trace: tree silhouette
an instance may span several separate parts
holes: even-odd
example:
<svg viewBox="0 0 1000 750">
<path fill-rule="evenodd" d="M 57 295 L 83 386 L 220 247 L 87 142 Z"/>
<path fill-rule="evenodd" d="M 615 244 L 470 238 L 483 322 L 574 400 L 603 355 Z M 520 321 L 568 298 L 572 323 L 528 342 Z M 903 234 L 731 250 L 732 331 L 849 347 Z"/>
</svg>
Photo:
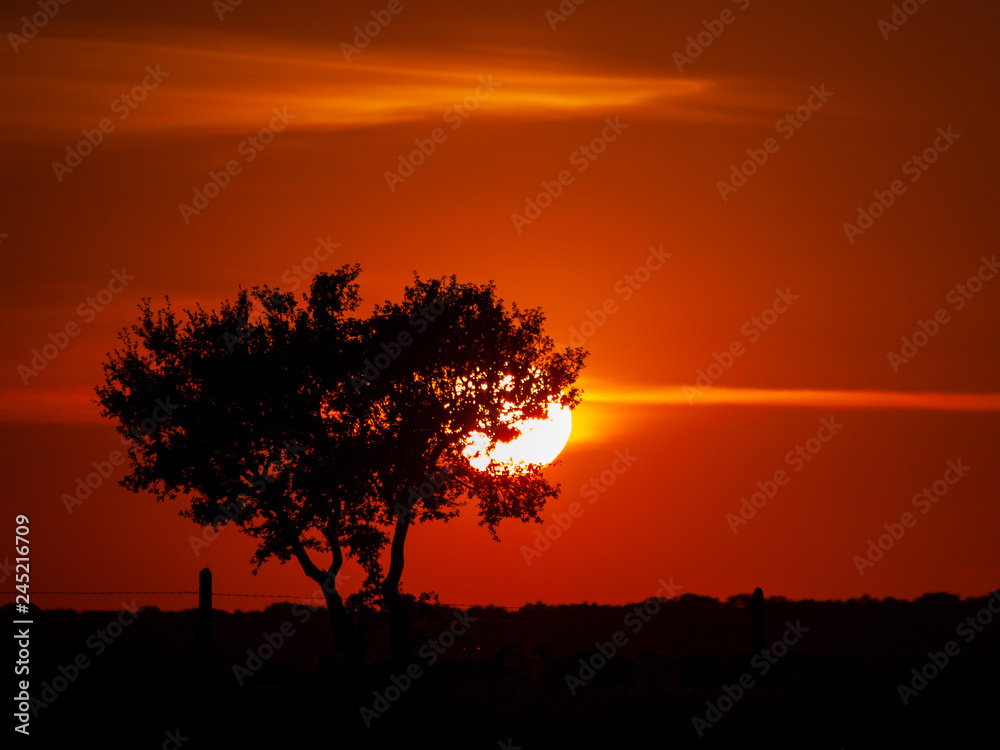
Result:
<svg viewBox="0 0 1000 750">
<path fill-rule="evenodd" d="M 202 525 L 223 526 L 232 523 L 255 540 L 254 573 L 269 559 L 298 562 L 306 575 L 322 586 L 335 639 L 351 668 L 362 664 L 352 617 L 334 583 L 346 556 L 356 559 L 367 574 L 360 591 L 347 603 L 352 606 L 381 601 L 390 616 L 393 658 L 404 659 L 407 651 L 406 600 L 400 590 L 405 541 L 413 522 L 455 517 L 464 496 L 477 500 L 481 522 L 494 535 L 502 518 L 537 519 L 546 499 L 558 495 L 537 466 L 473 469 L 463 451 L 470 433 L 482 432 L 495 444 L 516 437 L 513 420 L 543 416 L 551 401 L 575 407 L 580 393 L 573 386 L 587 353 L 577 348 L 558 353 L 542 331 L 544 318 L 539 310 L 505 310 L 492 285 L 458 284 L 456 280 L 414 281 L 400 303 L 378 305 L 368 320 L 349 316 L 360 304 L 356 280 L 361 270 L 356 264 L 315 277 L 301 307 L 292 294 L 262 286 L 240 291 L 236 301 L 208 314 L 198 305 L 181 324 L 169 306 L 156 312 L 143 300 L 139 322 L 121 333 L 122 346 L 105 362 L 105 384 L 96 388 L 103 415 L 116 421 L 119 432 L 130 437 L 130 473 L 120 483 L 132 492 L 149 491 L 161 502 L 184 494 L 191 503 L 181 514 Z M 171 405 L 169 415 L 152 429 L 137 430 L 163 402 Z M 381 556 L 389 544 L 389 569 L 383 572 Z"/>
<path fill-rule="evenodd" d="M 390 617 L 394 661 L 402 662 L 407 656 L 405 603 L 399 589 L 404 563 L 404 547 L 412 523 L 455 517 L 465 496 L 477 501 L 480 522 L 497 539 L 497 526 L 502 519 L 537 520 L 547 498 L 557 497 L 560 488 L 548 484 L 539 465 L 503 466 L 494 461 L 484 472 L 472 467 L 465 453 L 468 437 L 476 431 L 486 435 L 490 446 L 514 439 L 519 433 L 513 423 L 521 419 L 545 418 L 551 402 L 574 407 L 581 397 L 574 385 L 587 353 L 580 348 L 557 352 L 543 330 L 544 316 L 539 309 L 506 311 L 493 285 L 459 284 L 452 279 L 419 281 L 406 289 L 402 303 L 378 305 L 365 327 L 366 365 L 387 365 L 372 379 L 352 378 L 359 397 L 358 422 L 365 426 L 370 453 L 367 464 L 373 471 L 383 522 L 392 528 L 389 564 L 379 589 Z"/>
<path fill-rule="evenodd" d="M 351 619 L 334 582 L 344 560 L 343 549 L 368 566 L 385 540 L 355 498 L 364 497 L 366 476 L 351 459 L 355 446 L 325 413 L 347 396 L 348 388 L 331 389 L 328 372 L 360 352 L 356 322 L 346 316 L 359 304 L 355 281 L 360 269 L 347 267 L 314 280 L 306 309 L 299 309 L 292 295 L 261 289 L 240 292 L 235 304 L 224 303 L 220 312 L 189 311 L 183 325 L 169 307 L 154 314 L 147 298 L 141 305 L 140 322 L 121 334 L 124 350 L 116 350 L 104 365 L 106 384 L 97 388 L 103 415 L 117 420 L 118 431 L 133 438 L 129 450 L 131 473 L 120 483 L 130 491 L 151 491 L 160 501 L 186 495 L 191 506 L 181 514 L 202 525 L 223 526 L 232 523 L 257 541 L 253 573 L 272 556 L 282 562 L 295 558 L 308 576 L 321 585 L 336 639 L 352 663 L 359 661 Z M 163 400 L 172 405 L 170 415 L 152 431 L 137 434 L 133 425 L 142 424 Z M 330 553 L 330 564 L 318 567 L 310 553 Z M 261 314 L 254 316 L 254 300 L 264 308 Z"/>
</svg>

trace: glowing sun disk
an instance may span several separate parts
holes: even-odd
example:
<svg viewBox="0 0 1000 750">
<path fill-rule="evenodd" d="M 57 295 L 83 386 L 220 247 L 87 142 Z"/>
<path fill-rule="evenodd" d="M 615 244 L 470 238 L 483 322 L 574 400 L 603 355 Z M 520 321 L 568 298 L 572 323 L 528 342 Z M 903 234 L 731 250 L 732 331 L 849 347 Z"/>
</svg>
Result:
<svg viewBox="0 0 1000 750">
<path fill-rule="evenodd" d="M 547 419 L 523 420 L 513 423 L 521 432 L 520 436 L 508 443 L 498 443 L 492 451 L 487 451 L 488 438 L 483 433 L 473 433 L 463 453 L 469 460 L 471 465 L 480 470 L 485 470 L 492 460 L 515 466 L 532 463 L 542 465 L 552 462 L 560 453 L 568 441 L 572 430 L 572 421 L 570 408 L 561 408 L 558 404 L 550 404 Z"/>
</svg>

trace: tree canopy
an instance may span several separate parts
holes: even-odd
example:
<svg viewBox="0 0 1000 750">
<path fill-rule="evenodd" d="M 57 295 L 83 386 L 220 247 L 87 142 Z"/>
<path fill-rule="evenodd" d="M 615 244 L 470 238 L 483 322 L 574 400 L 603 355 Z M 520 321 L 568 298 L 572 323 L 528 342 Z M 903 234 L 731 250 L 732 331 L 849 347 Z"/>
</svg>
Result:
<svg viewBox="0 0 1000 750">
<path fill-rule="evenodd" d="M 121 483 L 130 490 L 151 492 L 161 502 L 183 496 L 190 503 L 181 513 L 203 526 L 233 524 L 256 541 L 254 572 L 269 559 L 296 560 L 308 576 L 323 586 L 334 628 L 346 649 L 354 638 L 349 616 L 333 582 L 347 555 L 366 571 L 366 579 L 353 603 L 380 603 L 398 612 L 405 540 L 412 523 L 453 518 L 467 498 L 475 501 L 481 522 L 495 538 L 501 519 L 537 520 L 546 500 L 559 494 L 537 465 L 514 467 L 493 463 L 484 472 L 472 467 L 465 452 L 471 434 L 484 433 L 492 444 L 515 438 L 517 420 L 544 417 L 551 402 L 574 408 L 581 399 L 575 383 L 587 353 L 580 349 L 555 350 L 539 309 L 505 308 L 493 285 L 460 284 L 454 277 L 424 281 L 415 275 L 400 301 L 378 304 L 367 318 L 353 316 L 360 305 L 357 264 L 316 276 L 300 303 L 293 294 L 263 286 L 239 291 L 236 300 L 208 313 L 198 306 L 179 321 L 167 297 L 165 309 L 154 311 L 148 298 L 140 304 L 140 321 L 121 333 L 122 346 L 104 362 L 105 382 L 96 389 L 102 410 L 130 440 L 130 472 Z M 156 408 L 159 399 L 173 404 L 168 417 L 148 432 L 135 430 Z M 388 571 L 381 564 L 389 544 Z"/>
</svg>

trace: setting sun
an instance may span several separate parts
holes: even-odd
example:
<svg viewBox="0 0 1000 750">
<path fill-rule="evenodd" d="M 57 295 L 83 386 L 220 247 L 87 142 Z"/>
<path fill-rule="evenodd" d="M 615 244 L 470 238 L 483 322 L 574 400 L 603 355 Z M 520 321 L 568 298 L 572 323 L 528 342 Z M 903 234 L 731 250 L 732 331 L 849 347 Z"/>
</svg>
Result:
<svg viewBox="0 0 1000 750">
<path fill-rule="evenodd" d="M 485 470 L 492 460 L 502 463 L 514 465 L 533 464 L 544 465 L 554 461 L 568 441 L 572 430 L 572 419 L 570 409 L 554 404 L 550 404 L 547 419 L 522 420 L 514 424 L 521 431 L 521 435 L 509 443 L 500 443 L 491 451 L 487 451 L 488 443 L 486 436 L 481 433 L 473 433 L 463 454 L 468 457 L 471 465 L 480 470 Z"/>
</svg>

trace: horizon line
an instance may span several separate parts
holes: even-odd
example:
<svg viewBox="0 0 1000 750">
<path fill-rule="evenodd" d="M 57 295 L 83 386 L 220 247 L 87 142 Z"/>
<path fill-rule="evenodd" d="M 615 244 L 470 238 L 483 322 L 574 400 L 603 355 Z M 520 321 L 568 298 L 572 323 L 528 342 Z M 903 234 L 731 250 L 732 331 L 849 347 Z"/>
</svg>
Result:
<svg viewBox="0 0 1000 750">
<path fill-rule="evenodd" d="M 527 602 L 521 605 L 477 604 L 439 602 L 435 605 L 444 608 L 474 609 L 497 608 L 515 612 L 532 607 L 628 607 L 654 599 L 677 602 L 685 596 L 711 600 L 723 604 L 744 598 L 752 598 L 752 593 L 733 594 L 724 598 L 691 592 L 665 597 L 649 596 L 644 599 L 619 603 L 604 603 L 588 601 L 553 603 L 543 601 Z M 843 598 L 793 598 L 778 594 L 769 596 L 765 595 L 765 600 L 779 600 L 792 603 L 801 602 L 847 603 L 866 600 L 879 603 L 888 601 L 914 603 L 926 597 L 945 595 L 962 602 L 988 598 L 1000 598 L 1000 586 L 985 593 L 976 595 L 962 595 L 947 591 L 928 591 L 910 598 L 887 595 L 879 597 L 864 594 Z M 322 600 L 322 597 L 303 596 L 282 598 L 276 595 L 276 599 L 260 610 L 234 610 L 245 612 L 261 612 L 277 604 L 294 605 L 305 600 Z M 116 596 L 126 594 L 138 595 L 145 592 L 58 592 L 70 596 L 93 595 Z M 79 609 L 62 606 L 46 608 L 33 605 L 37 611 L 49 611 L 68 610 L 79 613 L 105 610 L 90 608 Z M 190 607 L 179 609 L 165 609 L 156 605 L 149 605 L 163 612 L 182 612 L 199 609 L 199 605 L 195 603 Z M 216 596 L 244 596 L 270 598 L 266 595 L 252 594 L 212 594 Z M 199 592 L 150 592 L 162 594 L 188 594 L 196 598 Z M 1 591 L 0 595 L 13 597 L 16 592 Z M 11 601 L 0 604 L 0 610 L 15 603 Z M 315 605 L 316 610 L 325 608 L 325 604 Z M 213 603 L 213 609 L 223 609 L 217 606 Z"/>
</svg>

